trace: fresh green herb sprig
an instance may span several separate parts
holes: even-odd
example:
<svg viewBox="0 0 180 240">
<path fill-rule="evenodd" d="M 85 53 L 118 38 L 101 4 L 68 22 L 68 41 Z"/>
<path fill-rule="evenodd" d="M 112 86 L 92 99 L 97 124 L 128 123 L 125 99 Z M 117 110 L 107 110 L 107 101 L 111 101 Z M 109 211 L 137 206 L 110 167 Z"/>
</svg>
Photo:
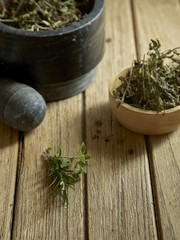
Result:
<svg viewBox="0 0 180 240">
<path fill-rule="evenodd" d="M 118 101 L 118 106 L 123 102 L 140 109 L 157 111 L 158 112 L 175 107 L 180 105 L 180 49 L 179 47 L 161 52 L 161 44 L 159 40 L 151 40 L 147 54 L 146 59 L 145 57 L 140 61 L 134 61 L 132 66 L 125 77 L 119 77 L 120 85 L 114 92 L 114 96 Z"/>
<path fill-rule="evenodd" d="M 10 0 L 6 1 L 4 0 L 0 0 L 0 22 L 7 24 L 14 27 L 19 28 L 30 31 L 42 31 L 55 29 L 65 27 L 70 25 L 80 20 L 88 14 L 90 6 L 89 0 Z"/>
<path fill-rule="evenodd" d="M 49 183 L 49 188 L 53 188 L 51 194 L 55 197 L 60 193 L 64 194 L 63 195 L 64 203 L 68 205 L 68 198 L 67 191 L 69 187 L 75 190 L 75 183 L 79 180 L 80 174 L 85 173 L 87 173 L 87 161 L 92 157 L 89 155 L 85 154 L 86 148 L 85 144 L 83 142 L 78 153 L 72 157 L 70 157 L 62 156 L 62 151 L 60 145 L 58 148 L 57 152 L 53 155 L 51 154 L 52 148 L 48 148 L 44 153 L 49 163 L 49 169 L 48 173 Z"/>
</svg>

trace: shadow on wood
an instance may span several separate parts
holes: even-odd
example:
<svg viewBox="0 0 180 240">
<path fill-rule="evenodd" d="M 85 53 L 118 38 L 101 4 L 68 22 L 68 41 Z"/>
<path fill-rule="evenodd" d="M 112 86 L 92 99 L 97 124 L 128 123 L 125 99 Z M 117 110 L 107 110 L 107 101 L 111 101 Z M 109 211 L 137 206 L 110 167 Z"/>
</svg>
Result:
<svg viewBox="0 0 180 240">
<path fill-rule="evenodd" d="M 4 148 L 18 142 L 18 131 L 15 130 L 11 128 L 5 124 L 0 120 L 0 149 Z"/>
</svg>

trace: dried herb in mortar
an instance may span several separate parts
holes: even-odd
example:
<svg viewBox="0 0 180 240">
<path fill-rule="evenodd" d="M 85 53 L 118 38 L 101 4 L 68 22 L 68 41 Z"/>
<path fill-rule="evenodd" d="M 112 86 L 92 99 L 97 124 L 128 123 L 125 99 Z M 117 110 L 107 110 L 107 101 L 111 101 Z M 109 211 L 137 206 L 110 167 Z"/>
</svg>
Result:
<svg viewBox="0 0 180 240">
<path fill-rule="evenodd" d="M 10 26 L 30 31 L 42 31 L 55 29 L 65 27 L 70 25 L 80 20 L 89 13 L 90 9 L 90 5 L 89 0 L 7 0 L 0 0 L 0 22 L 10 25 Z"/>
<path fill-rule="evenodd" d="M 85 173 L 87 173 L 87 161 L 92 157 L 89 155 L 85 154 L 86 148 L 84 143 L 82 143 L 81 147 L 78 153 L 72 157 L 62 156 L 62 151 L 60 145 L 57 150 L 56 154 L 51 154 L 52 148 L 48 148 L 44 153 L 49 164 L 49 169 L 48 173 L 49 181 L 49 187 L 53 189 L 51 193 L 55 198 L 59 193 L 63 193 L 64 203 L 68 204 L 68 197 L 67 192 L 68 188 L 73 188 L 71 189 L 75 190 L 75 183 L 79 180 L 80 174 Z"/>
<path fill-rule="evenodd" d="M 135 61 L 125 77 L 120 77 L 120 86 L 114 92 L 114 96 L 118 101 L 118 106 L 123 102 L 140 109 L 157 111 L 158 112 L 175 107 L 180 105 L 180 49 L 179 47 L 161 52 L 161 44 L 159 40 L 151 40 L 147 54 L 146 59 L 145 57 L 140 61 Z"/>
</svg>

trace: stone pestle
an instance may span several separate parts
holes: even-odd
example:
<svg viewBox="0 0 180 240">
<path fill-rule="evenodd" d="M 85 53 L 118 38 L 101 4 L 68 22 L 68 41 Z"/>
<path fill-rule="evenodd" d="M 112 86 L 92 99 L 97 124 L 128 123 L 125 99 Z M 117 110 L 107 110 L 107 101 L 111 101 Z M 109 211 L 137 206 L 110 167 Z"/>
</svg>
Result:
<svg viewBox="0 0 180 240">
<path fill-rule="evenodd" d="M 0 119 L 5 123 L 11 127 L 19 131 L 30 131 L 37 127 L 43 120 L 45 116 L 46 110 L 46 104 L 43 98 L 36 90 L 29 86 L 24 84 L 7 79 L 2 79 L 1 77 L 0 82 Z"/>
</svg>

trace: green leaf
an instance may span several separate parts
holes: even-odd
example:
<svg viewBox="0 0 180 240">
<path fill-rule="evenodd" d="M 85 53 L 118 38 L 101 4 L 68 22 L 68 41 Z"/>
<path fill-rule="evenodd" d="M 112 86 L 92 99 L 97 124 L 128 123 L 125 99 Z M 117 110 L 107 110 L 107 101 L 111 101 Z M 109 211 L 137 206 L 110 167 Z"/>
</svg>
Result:
<svg viewBox="0 0 180 240">
<path fill-rule="evenodd" d="M 61 154 L 61 146 L 58 146 L 57 152 L 56 152 L 59 156 L 60 158 Z"/>
<path fill-rule="evenodd" d="M 85 153 L 86 149 L 84 141 L 81 146 L 80 150 L 77 154 L 77 155 L 81 155 Z"/>
<path fill-rule="evenodd" d="M 52 148 L 49 148 L 45 150 L 44 154 L 48 154 L 47 155 L 51 152 L 49 151 L 52 151 Z"/>
<path fill-rule="evenodd" d="M 68 198 L 66 188 L 63 192 L 64 202 L 64 204 L 68 204 Z"/>
<path fill-rule="evenodd" d="M 87 165 L 83 165 L 81 168 L 84 173 L 87 173 Z"/>
<path fill-rule="evenodd" d="M 55 183 L 58 178 L 59 177 L 55 177 L 53 181 L 50 183 L 49 188 Z"/>
<path fill-rule="evenodd" d="M 84 154 L 86 150 L 86 147 L 84 141 L 81 146 L 81 152 Z"/>
<path fill-rule="evenodd" d="M 49 164 L 49 169 L 48 173 L 49 181 L 49 185 L 50 189 L 52 186 L 51 196 L 52 194 L 55 198 L 61 192 L 64 199 L 64 203 L 68 205 L 68 200 L 67 189 L 71 187 L 74 191 L 75 189 L 75 184 L 79 179 L 79 175 L 82 173 L 87 173 L 87 162 L 91 157 L 90 155 L 86 154 L 84 154 L 86 150 L 85 144 L 83 143 L 78 154 L 73 157 L 65 157 L 61 156 L 61 150 L 60 145 L 55 155 L 50 155 L 49 152 L 51 148 L 49 148 L 48 153 L 48 155 L 46 151 L 45 155 L 48 157 L 49 161 L 47 161 Z"/>
<path fill-rule="evenodd" d="M 87 160 L 91 159 L 91 155 L 87 155 L 86 153 L 85 158 L 85 160 Z"/>
<path fill-rule="evenodd" d="M 80 159 L 81 162 L 85 163 L 85 156 L 83 155 L 81 155 L 79 159 Z"/>
<path fill-rule="evenodd" d="M 56 192 L 56 190 L 57 192 L 59 188 L 59 190 L 63 188 L 61 187 L 59 181 L 53 189 L 51 193 L 51 195 L 53 195 L 54 196 Z M 60 188 L 57 187 L 60 186 Z"/>
<path fill-rule="evenodd" d="M 70 162 L 71 161 L 67 158 L 62 157 L 61 160 L 61 168 L 64 168 L 68 166 Z"/>
</svg>

